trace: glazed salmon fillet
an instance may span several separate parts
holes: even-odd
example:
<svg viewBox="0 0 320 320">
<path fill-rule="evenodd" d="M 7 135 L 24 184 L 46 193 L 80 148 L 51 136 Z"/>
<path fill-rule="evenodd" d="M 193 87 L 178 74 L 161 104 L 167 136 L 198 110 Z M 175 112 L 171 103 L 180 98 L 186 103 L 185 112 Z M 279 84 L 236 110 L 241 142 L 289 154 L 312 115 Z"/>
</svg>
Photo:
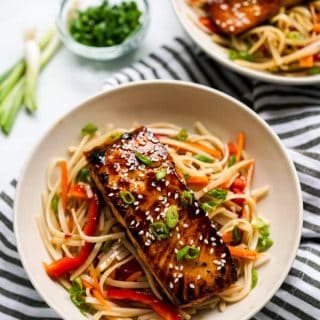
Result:
<svg viewBox="0 0 320 320">
<path fill-rule="evenodd" d="M 281 7 L 287 7 L 301 3 L 307 2 L 309 1 L 295 0 L 275 0 L 271 1 L 267 0 L 212 0 L 208 6 L 209 14 L 213 20 L 220 32 L 231 35 L 236 35 L 257 26 L 278 13 Z"/>
<path fill-rule="evenodd" d="M 177 305 L 193 305 L 206 301 L 222 291 L 236 281 L 237 275 L 235 265 L 229 251 L 206 214 L 195 199 L 178 172 L 174 163 L 165 145 L 161 144 L 149 129 L 141 127 L 131 132 L 125 133 L 115 141 L 98 146 L 85 154 L 88 161 L 91 175 L 103 196 L 105 201 L 110 207 L 115 217 L 126 230 L 129 239 L 137 251 L 140 258 L 151 273 L 170 301 Z M 170 222 L 166 225 L 167 217 L 175 218 Z"/>
</svg>

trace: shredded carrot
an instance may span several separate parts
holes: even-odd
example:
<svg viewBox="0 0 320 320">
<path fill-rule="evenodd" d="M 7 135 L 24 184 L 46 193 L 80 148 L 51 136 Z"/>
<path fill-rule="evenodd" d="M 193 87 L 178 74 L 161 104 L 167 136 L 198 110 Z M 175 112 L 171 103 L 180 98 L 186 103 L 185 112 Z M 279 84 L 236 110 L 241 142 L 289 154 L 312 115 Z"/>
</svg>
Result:
<svg viewBox="0 0 320 320">
<path fill-rule="evenodd" d="M 90 275 L 92 279 L 94 288 L 100 292 L 101 294 L 98 280 L 97 272 L 96 274 L 96 269 L 92 266 L 94 265 L 90 265 L 89 270 Z"/>
<path fill-rule="evenodd" d="M 136 281 L 140 276 L 141 278 L 142 273 L 141 271 L 137 271 L 133 273 L 124 281 Z"/>
<path fill-rule="evenodd" d="M 243 132 L 239 132 L 237 136 L 237 146 L 236 161 L 239 162 L 241 157 L 245 142 L 245 136 Z"/>
<path fill-rule="evenodd" d="M 225 243 L 229 243 L 233 241 L 233 233 L 231 232 L 226 232 L 222 234 L 222 239 Z"/>
<path fill-rule="evenodd" d="M 69 216 L 68 223 L 68 228 L 70 232 L 73 230 L 74 226 L 74 221 L 72 217 L 73 216 Z"/>
<path fill-rule="evenodd" d="M 99 290 L 95 289 L 94 290 L 93 288 L 92 293 L 97 300 L 103 305 L 106 305 L 107 303 L 104 297 Z"/>
<path fill-rule="evenodd" d="M 188 144 L 201 150 L 207 153 L 216 158 L 220 159 L 222 158 L 222 154 L 220 150 L 215 149 L 211 147 L 209 147 L 198 142 L 187 142 Z"/>
<path fill-rule="evenodd" d="M 228 246 L 229 250 L 230 250 L 231 256 L 248 259 L 250 260 L 254 260 L 258 257 L 258 253 L 255 251 L 239 247 L 232 246 Z"/>
<path fill-rule="evenodd" d="M 232 142 L 230 142 L 228 143 L 229 155 L 236 155 L 237 153 L 237 149 L 236 145 Z"/>
<path fill-rule="evenodd" d="M 314 25 L 317 24 L 317 19 L 318 21 L 316 11 L 314 5 L 310 4 L 309 6 L 311 13 L 312 21 Z"/>
<path fill-rule="evenodd" d="M 209 182 L 207 176 L 192 176 L 188 178 L 187 179 L 187 184 L 192 186 L 199 187 L 205 187 Z"/>
<path fill-rule="evenodd" d="M 315 25 L 314 23 L 313 29 L 316 33 L 320 33 L 320 23 L 316 23 Z"/>
<path fill-rule="evenodd" d="M 92 289 L 93 287 L 93 285 L 83 279 L 81 279 L 83 286 L 86 288 Z"/>
<path fill-rule="evenodd" d="M 59 165 L 60 165 L 61 175 L 61 193 L 62 191 L 61 197 L 64 211 L 65 209 L 66 211 L 67 205 L 68 185 L 68 175 L 67 162 L 65 161 L 61 161 Z"/>
<path fill-rule="evenodd" d="M 311 55 L 306 57 L 300 58 L 299 62 L 299 66 L 305 68 L 309 68 L 313 67 L 314 63 L 314 60 L 313 55 Z"/>
</svg>

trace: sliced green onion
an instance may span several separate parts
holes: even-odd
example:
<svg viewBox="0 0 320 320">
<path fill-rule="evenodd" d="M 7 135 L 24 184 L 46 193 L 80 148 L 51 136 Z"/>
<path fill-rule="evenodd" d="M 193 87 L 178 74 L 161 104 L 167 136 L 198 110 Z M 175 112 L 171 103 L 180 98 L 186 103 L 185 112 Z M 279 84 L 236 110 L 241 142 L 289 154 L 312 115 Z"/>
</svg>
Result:
<svg viewBox="0 0 320 320">
<path fill-rule="evenodd" d="M 51 201 L 51 207 L 54 213 L 57 214 L 58 212 L 58 210 L 59 198 L 57 194 L 54 194 L 54 195 Z"/>
<path fill-rule="evenodd" d="M 195 259 L 199 256 L 199 252 L 200 252 L 198 248 L 193 247 L 189 246 L 185 246 L 176 253 L 177 261 L 179 262 L 185 259 L 186 259 L 190 260 Z"/>
<path fill-rule="evenodd" d="M 187 180 L 190 178 L 190 174 L 186 173 L 184 173 L 184 177 L 186 181 Z"/>
<path fill-rule="evenodd" d="M 170 236 L 170 232 L 166 224 L 162 222 L 156 222 L 151 224 L 150 225 L 152 234 L 153 232 L 154 236 L 156 236 L 158 240 L 165 239 L 166 239 Z"/>
<path fill-rule="evenodd" d="M 194 156 L 194 158 L 202 162 L 207 163 L 212 163 L 214 162 L 213 159 L 210 158 L 206 156 L 199 154 L 198 154 Z"/>
<path fill-rule="evenodd" d="M 233 243 L 235 243 L 235 244 L 241 241 L 241 236 L 240 231 L 238 227 L 239 226 L 235 226 L 233 229 L 232 233 L 233 237 Z"/>
<path fill-rule="evenodd" d="M 229 51 L 229 56 L 230 60 L 241 60 L 254 61 L 254 58 L 249 52 L 245 51 L 241 51 L 233 50 L 233 49 Z"/>
<path fill-rule="evenodd" d="M 85 167 L 81 169 L 77 175 L 76 180 L 77 183 L 82 182 L 86 183 L 90 183 L 91 182 L 91 178 L 89 173 L 89 169 L 86 167 Z"/>
<path fill-rule="evenodd" d="M 258 274 L 256 269 L 254 267 L 252 270 L 252 278 L 251 289 L 255 288 L 258 282 Z"/>
<path fill-rule="evenodd" d="M 122 133 L 120 132 L 115 132 L 110 135 L 110 136 L 112 140 L 116 140 L 120 138 L 122 135 Z"/>
<path fill-rule="evenodd" d="M 172 205 L 166 210 L 166 213 L 165 220 L 168 227 L 168 228 L 173 229 L 178 223 L 179 219 L 179 215 L 177 207 L 178 206 Z"/>
<path fill-rule="evenodd" d="M 130 191 L 126 190 L 125 191 L 121 191 L 119 194 L 120 197 L 124 203 L 130 205 L 128 204 L 133 204 L 135 202 L 135 198 L 133 194 Z"/>
<path fill-rule="evenodd" d="M 287 36 L 288 39 L 299 40 L 303 40 L 305 39 L 304 35 L 300 32 L 296 31 L 291 31 L 289 32 L 288 32 L 286 36 Z"/>
<path fill-rule="evenodd" d="M 227 195 L 228 191 L 223 189 L 218 188 L 216 189 L 210 190 L 207 194 L 212 197 L 218 200 L 226 200 Z"/>
<path fill-rule="evenodd" d="M 257 247 L 257 251 L 259 252 L 263 252 L 269 249 L 273 244 L 273 240 L 268 237 L 259 237 Z"/>
<path fill-rule="evenodd" d="M 142 154 L 138 152 L 135 152 L 135 156 L 138 160 L 139 161 L 144 164 L 148 166 L 153 166 L 154 164 L 153 162 L 149 157 L 145 156 Z"/>
<path fill-rule="evenodd" d="M 230 167 L 235 164 L 236 160 L 236 156 L 235 155 L 231 155 L 228 162 L 228 167 Z"/>
<path fill-rule="evenodd" d="M 158 181 L 161 180 L 166 177 L 167 173 L 167 169 L 165 168 L 160 168 L 160 169 L 156 174 L 156 178 Z"/>
<path fill-rule="evenodd" d="M 81 132 L 83 136 L 88 135 L 93 135 L 98 129 L 96 125 L 92 123 L 88 123 L 88 124 L 84 126 L 81 130 Z"/>
<path fill-rule="evenodd" d="M 184 207 L 185 206 L 191 205 L 193 201 L 193 197 L 192 192 L 185 190 L 182 193 L 181 199 L 181 203 Z"/>
<path fill-rule="evenodd" d="M 177 140 L 182 141 L 186 141 L 188 138 L 188 134 L 187 130 L 183 129 L 181 129 L 178 133 L 176 137 L 174 138 Z"/>
<path fill-rule="evenodd" d="M 93 308 L 88 304 L 85 302 L 86 292 L 85 288 L 83 288 L 82 282 L 80 277 L 77 277 L 72 283 L 69 289 L 69 292 L 70 298 L 73 303 L 76 307 L 78 307 L 82 314 L 84 314 L 88 312 L 92 312 Z"/>
<path fill-rule="evenodd" d="M 310 69 L 308 69 L 307 73 L 310 75 L 315 75 L 320 74 L 320 67 L 315 66 L 311 67 Z"/>
<path fill-rule="evenodd" d="M 202 209 L 207 212 L 211 211 L 217 204 L 214 200 L 210 200 L 212 201 L 202 203 L 201 206 Z"/>
<path fill-rule="evenodd" d="M 266 237 L 268 237 L 270 234 L 269 227 L 270 226 L 267 225 L 263 226 L 263 227 L 259 229 L 259 231 L 261 235 L 261 236 Z"/>
</svg>

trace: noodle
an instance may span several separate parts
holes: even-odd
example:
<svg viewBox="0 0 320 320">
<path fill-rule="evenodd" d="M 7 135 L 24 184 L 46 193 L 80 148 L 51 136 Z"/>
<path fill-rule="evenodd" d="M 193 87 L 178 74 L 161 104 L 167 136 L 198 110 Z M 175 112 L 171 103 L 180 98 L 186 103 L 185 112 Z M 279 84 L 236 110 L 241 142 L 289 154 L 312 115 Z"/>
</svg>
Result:
<svg viewBox="0 0 320 320">
<path fill-rule="evenodd" d="M 102 319 L 141 320 L 162 319 L 148 307 L 142 309 L 140 305 L 115 303 L 104 298 L 102 294 L 108 286 L 130 289 L 149 290 L 160 300 L 164 298 L 151 274 L 141 260 L 135 249 L 128 241 L 124 232 L 108 207 L 100 208 L 100 216 L 97 221 L 97 228 L 94 235 L 85 234 L 89 206 L 88 202 L 80 198 L 69 198 L 66 211 L 60 198 L 62 190 L 61 179 L 56 173 L 61 161 L 67 161 L 69 188 L 76 185 L 82 187 L 89 199 L 94 196 L 90 182 L 79 182 L 79 176 L 87 164 L 83 152 L 112 139 L 127 130 L 123 129 L 114 129 L 110 126 L 104 131 L 98 131 L 93 135 L 84 137 L 78 146 L 69 146 L 69 159 L 56 159 L 51 163 L 47 172 L 47 187 L 42 196 L 43 214 L 36 218 L 42 240 L 51 258 L 56 261 L 63 257 L 76 257 L 85 244 L 93 247 L 82 265 L 72 271 L 68 277 L 60 278 L 59 281 L 67 290 L 71 290 L 75 283 L 81 283 L 86 287 L 83 291 L 85 304 L 90 307 L 91 319 Z M 257 212 L 256 203 L 268 193 L 268 186 L 251 190 L 251 183 L 254 161 L 243 149 L 239 161 L 230 165 L 232 155 L 228 145 L 208 131 L 202 123 L 198 122 L 194 126 L 197 133 L 189 133 L 185 142 L 174 139 L 181 130 L 177 125 L 166 123 L 154 123 L 147 126 L 156 134 L 161 135 L 160 141 L 166 145 L 179 171 L 184 174 L 188 184 L 188 176 L 202 176 L 208 178 L 208 185 L 193 190 L 197 200 L 204 205 L 208 199 L 208 192 L 216 190 L 225 192 L 224 198 L 207 209 L 208 216 L 217 227 L 218 234 L 232 233 L 236 228 L 241 234 L 241 239 L 237 245 L 241 248 L 256 250 L 259 242 L 260 232 L 253 224 L 253 220 L 260 217 Z M 229 306 L 227 305 L 241 300 L 251 292 L 252 270 L 268 261 L 268 255 L 262 253 L 256 261 L 237 258 L 238 280 L 222 293 L 196 307 L 179 309 L 183 319 L 189 320 L 197 310 L 212 308 L 222 311 Z M 117 272 L 123 266 L 135 260 L 140 265 L 141 271 L 134 280 L 116 278 Z M 232 186 L 242 179 L 248 179 L 246 187 L 238 193 Z M 205 157 L 206 161 L 195 158 L 195 154 Z M 57 208 L 53 207 L 53 200 L 57 196 Z M 295 14 L 301 16 L 304 12 L 299 10 Z M 266 226 L 268 222 L 263 218 Z"/>
<path fill-rule="evenodd" d="M 320 30 L 315 29 L 315 26 L 319 24 L 318 18 L 320 9 L 320 1 L 314 1 L 307 5 L 301 5 L 288 8 L 281 8 L 279 13 L 263 24 L 252 28 L 244 33 L 234 36 L 220 35 L 214 33 L 200 23 L 202 17 L 208 17 L 207 10 L 208 1 L 190 0 L 185 0 L 193 12 L 186 12 L 193 22 L 210 36 L 214 42 L 221 45 L 226 50 L 235 53 L 229 57 L 236 63 L 242 66 L 257 70 L 283 74 L 289 76 L 297 76 L 310 75 L 320 73 L 320 61 L 313 57 L 320 52 Z M 311 58 L 312 65 L 305 65 L 300 61 L 305 58 Z"/>
</svg>

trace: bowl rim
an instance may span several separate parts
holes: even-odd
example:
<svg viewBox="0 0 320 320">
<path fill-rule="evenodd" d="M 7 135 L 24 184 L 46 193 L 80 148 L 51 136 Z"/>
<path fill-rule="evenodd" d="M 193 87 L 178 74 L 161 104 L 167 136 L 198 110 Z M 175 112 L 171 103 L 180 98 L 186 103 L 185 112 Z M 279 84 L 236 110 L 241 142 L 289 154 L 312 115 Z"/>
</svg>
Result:
<svg viewBox="0 0 320 320">
<path fill-rule="evenodd" d="M 98 47 L 85 45 L 75 40 L 68 31 L 65 25 L 66 21 L 63 17 L 63 13 L 66 5 L 70 2 L 75 0 L 62 0 L 60 4 L 56 18 L 56 25 L 60 36 L 65 45 L 69 48 L 73 48 L 72 51 L 76 50 L 82 52 L 87 51 L 89 56 L 96 54 L 101 54 L 115 51 L 120 50 L 124 47 L 130 43 L 135 41 L 147 28 L 149 24 L 150 20 L 150 8 L 148 0 L 141 0 L 144 4 L 145 8 L 142 12 L 142 22 L 139 28 L 138 28 L 125 39 L 122 43 L 112 46 Z M 126 2 L 126 0 L 121 0 L 121 2 Z M 132 0 L 135 2 L 137 0 Z"/>
<path fill-rule="evenodd" d="M 19 235 L 21 232 L 18 227 L 18 219 L 19 215 L 17 211 L 19 207 L 19 200 L 22 196 L 21 190 L 25 179 L 25 175 L 28 167 L 39 148 L 56 128 L 65 118 L 70 116 L 93 102 L 116 92 L 123 91 L 137 87 L 146 86 L 177 86 L 204 91 L 208 93 L 222 97 L 240 108 L 254 118 L 270 135 L 283 155 L 283 159 L 287 162 L 288 168 L 294 181 L 294 186 L 297 192 L 297 199 L 299 204 L 297 210 L 298 214 L 297 219 L 298 225 L 297 236 L 294 241 L 290 257 L 287 262 L 281 276 L 274 282 L 273 289 L 268 292 L 262 302 L 251 308 L 243 320 L 248 320 L 263 308 L 279 289 L 289 272 L 295 259 L 300 242 L 302 232 L 303 216 L 303 204 L 301 188 L 297 173 L 295 169 L 294 165 L 280 139 L 268 125 L 268 124 L 246 105 L 234 98 L 218 90 L 199 84 L 189 82 L 174 80 L 142 80 L 138 81 L 119 85 L 113 88 L 105 90 L 84 100 L 66 113 L 61 116 L 52 124 L 35 144 L 25 159 L 25 162 L 19 176 L 14 202 L 13 213 L 14 211 L 13 227 L 17 245 L 17 248 L 23 267 L 27 274 L 29 279 L 33 286 L 45 302 L 59 315 L 64 319 L 64 314 L 60 313 L 59 306 L 52 302 L 49 295 L 32 276 L 32 271 L 25 262 L 25 257 Z"/>
<path fill-rule="evenodd" d="M 216 61 L 222 65 L 240 74 L 249 78 L 266 82 L 276 84 L 289 85 L 293 86 L 304 85 L 302 86 L 320 84 L 320 75 L 315 75 L 296 77 L 297 78 L 271 74 L 273 73 L 259 71 L 242 66 L 235 63 L 230 59 L 226 58 L 219 54 L 216 54 L 214 48 L 211 50 L 207 47 L 202 45 L 201 41 L 194 33 L 191 26 L 190 26 L 183 20 L 187 19 L 179 9 L 179 4 L 182 0 L 171 0 L 172 5 L 175 13 L 180 23 L 184 29 L 194 42 L 207 54 Z M 218 48 L 222 46 L 215 44 Z"/>
</svg>

